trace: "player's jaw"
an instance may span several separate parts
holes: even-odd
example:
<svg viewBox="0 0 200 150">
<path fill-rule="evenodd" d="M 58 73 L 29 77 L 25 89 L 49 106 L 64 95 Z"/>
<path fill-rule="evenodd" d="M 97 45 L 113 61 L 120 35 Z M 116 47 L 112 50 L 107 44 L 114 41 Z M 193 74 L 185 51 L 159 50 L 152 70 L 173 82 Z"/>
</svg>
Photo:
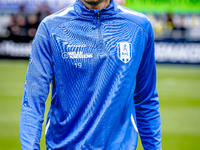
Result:
<svg viewBox="0 0 200 150">
<path fill-rule="evenodd" d="M 93 6 L 97 5 L 102 1 L 104 0 L 83 0 L 84 2 L 90 5 L 94 5 Z"/>
</svg>

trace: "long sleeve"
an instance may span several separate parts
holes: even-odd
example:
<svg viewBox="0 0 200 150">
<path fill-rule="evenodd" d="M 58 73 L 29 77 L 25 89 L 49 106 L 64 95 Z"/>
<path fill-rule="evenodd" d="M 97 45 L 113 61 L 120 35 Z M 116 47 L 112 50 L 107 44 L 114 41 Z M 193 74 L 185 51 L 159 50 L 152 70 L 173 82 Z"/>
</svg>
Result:
<svg viewBox="0 0 200 150">
<path fill-rule="evenodd" d="M 40 149 L 40 140 L 44 115 L 45 107 L 45 102 L 48 96 L 49 91 L 49 87 L 53 75 L 52 62 L 51 50 L 49 41 L 48 30 L 47 30 L 44 22 L 42 22 L 39 27 L 33 42 L 31 50 L 31 55 L 25 81 L 23 96 L 21 108 L 20 125 L 20 136 L 21 146 L 22 150 L 36 150 Z"/>
<path fill-rule="evenodd" d="M 145 150 L 160 150 L 162 149 L 161 144 L 161 124 L 159 106 L 159 101 L 157 92 L 156 87 L 156 69 L 154 53 L 154 39 L 152 27 L 151 26 L 148 38 L 148 42 L 145 49 L 141 63 L 139 69 L 137 76 L 137 80 L 135 92 L 134 96 L 136 113 L 137 123 L 138 128 L 140 137 L 141 137 L 142 143 Z"/>
</svg>

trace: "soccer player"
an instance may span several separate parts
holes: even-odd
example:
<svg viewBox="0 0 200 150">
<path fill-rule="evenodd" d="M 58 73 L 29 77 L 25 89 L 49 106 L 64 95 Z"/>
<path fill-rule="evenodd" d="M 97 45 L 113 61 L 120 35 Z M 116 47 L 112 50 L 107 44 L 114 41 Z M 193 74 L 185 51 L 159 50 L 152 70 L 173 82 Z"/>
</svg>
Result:
<svg viewBox="0 0 200 150">
<path fill-rule="evenodd" d="M 161 150 L 161 128 L 158 96 L 156 89 L 156 70 L 154 54 L 154 38 L 152 28 L 148 19 L 142 14 L 128 9 L 113 2 L 113 0 L 77 0 L 74 4 L 44 19 L 40 25 L 37 32 L 32 45 L 31 54 L 25 82 L 21 111 L 20 126 L 20 130 L 21 146 L 23 150 L 31 150 L 40 149 L 40 140 L 45 108 L 45 102 L 49 92 L 49 85 L 52 84 L 52 94 L 51 105 L 47 116 L 46 133 L 46 145 L 48 150 L 135 150 L 137 146 L 138 136 L 138 131 L 141 138 L 143 146 L 145 150 Z"/>
</svg>

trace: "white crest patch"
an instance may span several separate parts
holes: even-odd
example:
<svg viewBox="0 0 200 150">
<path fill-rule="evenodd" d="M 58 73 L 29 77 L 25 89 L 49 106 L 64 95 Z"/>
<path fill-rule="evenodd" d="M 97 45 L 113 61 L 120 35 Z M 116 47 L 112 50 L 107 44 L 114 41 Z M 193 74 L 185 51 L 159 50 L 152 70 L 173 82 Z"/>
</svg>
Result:
<svg viewBox="0 0 200 150">
<path fill-rule="evenodd" d="M 117 53 L 118 57 L 122 62 L 127 63 L 131 60 L 132 56 L 132 50 L 131 43 L 125 42 L 120 42 L 118 43 L 117 44 Z"/>
</svg>

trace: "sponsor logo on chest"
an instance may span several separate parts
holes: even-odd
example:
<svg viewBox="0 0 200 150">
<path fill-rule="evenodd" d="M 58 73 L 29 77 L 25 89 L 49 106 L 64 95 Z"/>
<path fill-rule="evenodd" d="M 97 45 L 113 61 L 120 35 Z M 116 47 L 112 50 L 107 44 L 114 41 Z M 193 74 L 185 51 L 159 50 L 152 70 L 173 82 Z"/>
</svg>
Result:
<svg viewBox="0 0 200 150">
<path fill-rule="evenodd" d="M 86 47 L 86 46 L 85 44 L 81 45 L 70 44 L 66 46 L 68 47 L 66 48 L 70 48 L 72 50 L 68 52 L 63 52 L 62 54 L 62 58 L 65 59 L 80 59 L 80 58 L 84 59 L 89 58 L 93 58 L 93 54 L 91 53 L 84 53 L 81 49 Z"/>
<path fill-rule="evenodd" d="M 62 54 L 62 58 L 65 59 L 71 59 L 86 58 L 93 58 L 93 54 L 91 53 L 84 53 L 81 51 L 77 52 L 63 52 Z"/>
</svg>

